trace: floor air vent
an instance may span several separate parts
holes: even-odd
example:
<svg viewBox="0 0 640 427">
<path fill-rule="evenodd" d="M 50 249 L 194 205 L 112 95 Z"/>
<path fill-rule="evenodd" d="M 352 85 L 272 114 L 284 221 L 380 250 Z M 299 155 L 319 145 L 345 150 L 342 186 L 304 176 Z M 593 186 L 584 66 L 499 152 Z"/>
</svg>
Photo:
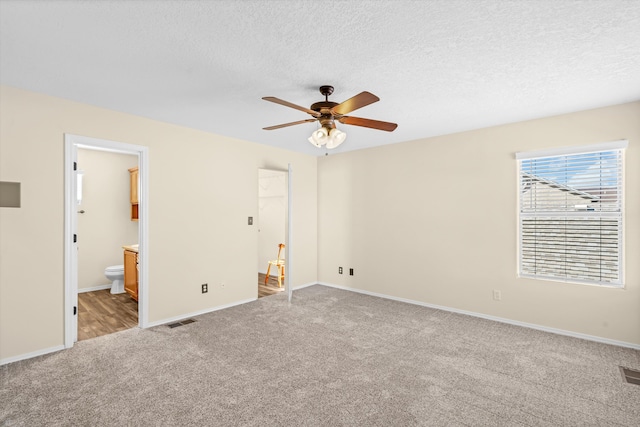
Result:
<svg viewBox="0 0 640 427">
<path fill-rule="evenodd" d="M 624 381 L 631 384 L 640 385 L 640 371 L 634 370 L 620 366 L 620 368 L 623 378 Z"/>
<path fill-rule="evenodd" d="M 174 323 L 168 325 L 168 327 L 173 328 L 174 328 L 192 323 L 193 323 L 196 321 L 192 319 L 187 319 L 182 321 Z"/>
</svg>

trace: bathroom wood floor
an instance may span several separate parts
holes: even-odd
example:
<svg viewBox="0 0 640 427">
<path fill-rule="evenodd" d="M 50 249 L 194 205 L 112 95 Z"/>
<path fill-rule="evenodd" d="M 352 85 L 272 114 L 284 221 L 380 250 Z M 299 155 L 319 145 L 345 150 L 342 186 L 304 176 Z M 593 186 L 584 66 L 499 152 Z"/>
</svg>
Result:
<svg viewBox="0 0 640 427">
<path fill-rule="evenodd" d="M 78 294 L 78 340 L 80 341 L 105 335 L 135 327 L 138 325 L 138 303 L 132 299 L 127 293 L 121 294 L 111 294 L 108 289 Z M 284 291 L 284 286 L 279 288 L 275 276 L 270 277 L 268 284 L 264 284 L 265 274 L 258 273 L 258 297 L 260 298 Z"/>
<path fill-rule="evenodd" d="M 111 294 L 109 289 L 80 293 L 78 295 L 78 341 L 101 336 L 128 329 L 138 325 L 138 303 L 132 299 L 127 293 L 119 294 Z"/>
</svg>

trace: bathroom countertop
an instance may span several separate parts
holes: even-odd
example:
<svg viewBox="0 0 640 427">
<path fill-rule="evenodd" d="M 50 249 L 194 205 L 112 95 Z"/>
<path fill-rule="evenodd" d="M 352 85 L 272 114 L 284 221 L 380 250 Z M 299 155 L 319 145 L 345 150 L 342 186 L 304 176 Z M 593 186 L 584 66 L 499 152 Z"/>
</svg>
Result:
<svg viewBox="0 0 640 427">
<path fill-rule="evenodd" d="M 138 244 L 134 244 L 136 245 L 128 245 L 122 246 L 122 248 L 128 251 L 130 251 L 138 253 Z"/>
</svg>

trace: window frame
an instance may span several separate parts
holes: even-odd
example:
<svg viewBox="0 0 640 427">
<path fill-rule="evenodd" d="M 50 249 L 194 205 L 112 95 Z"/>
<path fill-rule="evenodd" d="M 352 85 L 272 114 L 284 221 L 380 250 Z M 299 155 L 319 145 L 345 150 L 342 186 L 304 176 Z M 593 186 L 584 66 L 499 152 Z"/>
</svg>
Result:
<svg viewBox="0 0 640 427">
<path fill-rule="evenodd" d="M 624 234 L 625 212 L 625 150 L 628 146 L 628 140 L 619 140 L 610 142 L 588 145 L 531 151 L 525 152 L 519 152 L 515 154 L 516 161 L 517 189 L 517 218 L 518 238 L 517 277 L 529 279 L 579 284 L 620 289 L 625 287 L 624 272 Z M 592 280 L 558 276 L 551 276 L 540 274 L 523 273 L 523 218 L 536 218 L 535 213 L 523 215 L 522 202 L 522 160 L 538 159 L 595 153 L 608 151 L 618 151 L 620 155 L 619 175 L 620 179 L 619 189 L 620 211 L 618 215 L 607 214 L 599 216 L 600 218 L 611 217 L 619 218 L 618 243 L 618 278 L 615 282 Z M 556 216 L 565 218 L 576 217 L 585 217 L 592 216 L 570 211 L 558 211 Z M 547 211 L 546 215 L 541 213 L 540 217 L 552 218 Z"/>
</svg>

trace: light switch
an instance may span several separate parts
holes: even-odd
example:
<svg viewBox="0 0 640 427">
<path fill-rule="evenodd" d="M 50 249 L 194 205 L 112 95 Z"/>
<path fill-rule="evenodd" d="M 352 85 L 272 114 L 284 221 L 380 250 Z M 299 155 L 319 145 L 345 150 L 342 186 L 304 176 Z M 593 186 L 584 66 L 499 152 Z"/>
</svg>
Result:
<svg viewBox="0 0 640 427">
<path fill-rule="evenodd" d="M 253 217 L 248 217 L 248 225 L 253 225 Z"/>
</svg>

